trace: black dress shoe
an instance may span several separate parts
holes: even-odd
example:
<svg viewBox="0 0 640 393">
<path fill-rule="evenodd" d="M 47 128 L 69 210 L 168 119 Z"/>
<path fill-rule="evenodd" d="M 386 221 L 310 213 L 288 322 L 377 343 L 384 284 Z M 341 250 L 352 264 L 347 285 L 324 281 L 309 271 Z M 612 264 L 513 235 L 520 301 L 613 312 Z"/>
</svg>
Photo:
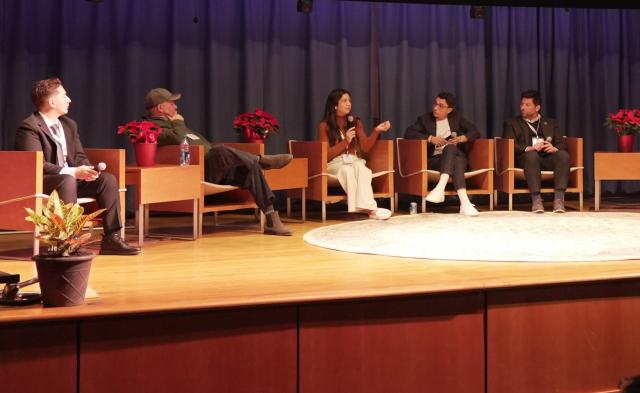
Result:
<svg viewBox="0 0 640 393">
<path fill-rule="evenodd" d="M 100 255 L 135 255 L 141 252 L 139 248 L 128 245 L 120 236 L 118 232 L 113 233 L 108 235 L 103 236 L 101 244 Z"/>
</svg>

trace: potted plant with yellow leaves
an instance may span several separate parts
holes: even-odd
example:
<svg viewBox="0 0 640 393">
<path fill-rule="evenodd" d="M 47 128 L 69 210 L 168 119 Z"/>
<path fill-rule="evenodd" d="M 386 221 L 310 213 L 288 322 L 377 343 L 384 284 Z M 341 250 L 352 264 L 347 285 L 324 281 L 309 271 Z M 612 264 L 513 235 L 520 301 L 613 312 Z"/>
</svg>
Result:
<svg viewBox="0 0 640 393">
<path fill-rule="evenodd" d="M 35 261 L 42 294 L 43 304 L 47 306 L 73 306 L 83 304 L 92 262 L 95 254 L 80 248 L 90 240 L 91 233 L 82 233 L 85 225 L 106 209 L 100 209 L 87 215 L 83 214 L 85 209 L 77 203 L 69 203 L 65 204 L 54 189 L 40 215 L 28 207 L 26 220 L 33 222 L 39 232 L 38 237 L 48 247 L 46 252 L 32 257 Z"/>
</svg>

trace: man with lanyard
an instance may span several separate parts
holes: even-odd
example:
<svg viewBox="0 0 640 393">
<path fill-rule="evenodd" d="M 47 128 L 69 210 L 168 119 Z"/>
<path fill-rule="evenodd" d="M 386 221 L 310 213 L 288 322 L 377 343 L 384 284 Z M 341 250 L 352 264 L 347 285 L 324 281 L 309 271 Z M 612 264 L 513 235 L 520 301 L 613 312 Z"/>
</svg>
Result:
<svg viewBox="0 0 640 393">
<path fill-rule="evenodd" d="M 16 132 L 15 143 L 15 151 L 42 151 L 44 159 L 43 166 L 43 191 L 48 194 L 55 189 L 64 203 L 75 203 L 79 197 L 90 197 L 95 198 L 99 206 L 107 211 L 102 215 L 104 234 L 101 243 L 100 254 L 115 255 L 137 255 L 141 249 L 129 245 L 119 236 L 123 223 L 120 218 L 120 195 L 116 179 L 111 173 L 95 170 L 83 150 L 77 123 L 67 115 L 71 101 L 59 78 L 51 78 L 35 82 L 32 88 L 32 100 L 36 110 L 23 121 Z"/>
<path fill-rule="evenodd" d="M 544 207 L 540 192 L 541 186 L 541 170 L 554 170 L 554 192 L 553 213 L 565 213 L 564 196 L 567 187 L 569 175 L 569 156 L 564 136 L 559 130 L 557 123 L 554 119 L 544 117 L 540 114 L 541 106 L 541 100 L 539 92 L 534 90 L 528 90 L 521 93 L 520 111 L 521 115 L 508 120 L 504 124 L 503 138 L 514 139 L 515 155 L 516 166 L 524 169 L 525 176 L 532 199 L 532 213 L 544 213 Z"/>
</svg>

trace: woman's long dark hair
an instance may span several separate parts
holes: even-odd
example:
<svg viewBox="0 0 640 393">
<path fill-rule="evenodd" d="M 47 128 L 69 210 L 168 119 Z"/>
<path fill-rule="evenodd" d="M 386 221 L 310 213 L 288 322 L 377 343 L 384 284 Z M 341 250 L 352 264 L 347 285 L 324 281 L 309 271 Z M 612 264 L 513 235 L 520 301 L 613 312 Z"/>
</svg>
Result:
<svg viewBox="0 0 640 393">
<path fill-rule="evenodd" d="M 329 132 L 328 135 L 331 147 L 337 143 L 337 142 L 341 140 L 341 136 L 339 128 L 336 121 L 336 108 L 342 96 L 345 94 L 349 95 L 351 98 L 351 93 L 345 89 L 341 88 L 336 88 L 329 93 L 326 100 L 324 113 L 323 120 L 327 123 Z"/>
</svg>

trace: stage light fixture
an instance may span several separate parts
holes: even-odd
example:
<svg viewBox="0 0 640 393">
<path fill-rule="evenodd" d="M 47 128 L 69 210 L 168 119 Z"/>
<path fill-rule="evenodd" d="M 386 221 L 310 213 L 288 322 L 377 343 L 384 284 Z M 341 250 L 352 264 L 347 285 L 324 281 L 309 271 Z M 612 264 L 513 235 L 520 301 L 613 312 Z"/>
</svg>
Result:
<svg viewBox="0 0 640 393">
<path fill-rule="evenodd" d="M 297 11 L 300 12 L 306 13 L 310 13 L 312 12 L 313 4 L 313 0 L 298 0 L 297 3 Z"/>
<path fill-rule="evenodd" d="M 485 15 L 485 7 L 483 6 L 471 6 L 470 11 L 470 18 L 473 19 L 484 19 Z"/>
</svg>

